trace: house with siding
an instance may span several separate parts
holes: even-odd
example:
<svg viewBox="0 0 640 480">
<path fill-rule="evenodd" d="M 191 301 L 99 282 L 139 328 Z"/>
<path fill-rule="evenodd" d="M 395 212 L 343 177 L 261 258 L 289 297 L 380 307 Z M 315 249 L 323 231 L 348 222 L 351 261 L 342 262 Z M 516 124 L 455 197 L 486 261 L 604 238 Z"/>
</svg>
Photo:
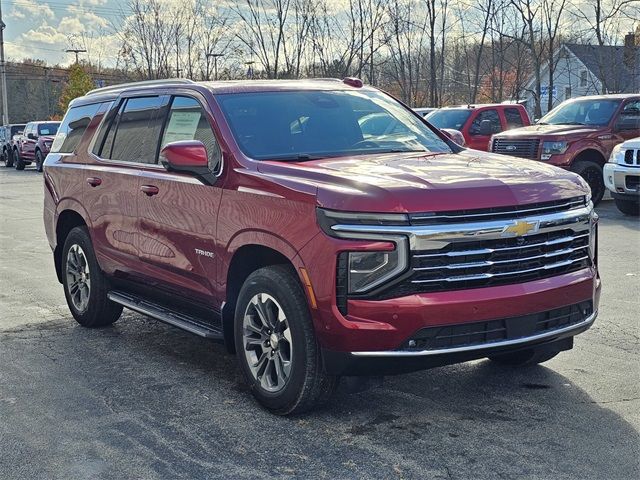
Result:
<svg viewBox="0 0 640 480">
<path fill-rule="evenodd" d="M 545 65 L 541 71 L 541 105 L 543 116 L 548 110 L 548 95 L 552 96 L 554 107 L 567 99 L 588 95 L 593 95 L 609 93 L 640 93 L 640 44 L 638 46 L 634 34 L 626 35 L 624 46 L 607 46 L 563 43 L 555 53 L 556 65 L 553 77 L 554 88 L 549 89 L 549 64 Z M 526 101 L 525 106 L 532 117 L 535 109 L 535 78 L 532 77 L 527 83 L 522 98 Z"/>
</svg>

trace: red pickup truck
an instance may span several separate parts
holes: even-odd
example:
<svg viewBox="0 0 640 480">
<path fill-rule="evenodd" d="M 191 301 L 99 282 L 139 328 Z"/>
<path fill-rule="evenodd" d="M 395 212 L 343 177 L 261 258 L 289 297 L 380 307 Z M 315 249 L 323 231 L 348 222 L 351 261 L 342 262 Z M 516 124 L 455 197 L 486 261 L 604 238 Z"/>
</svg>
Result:
<svg viewBox="0 0 640 480">
<path fill-rule="evenodd" d="M 465 146 L 476 150 L 487 151 L 489 147 L 489 142 L 493 134 L 516 128 L 530 125 L 530 119 L 524 106 L 518 104 L 507 103 L 503 104 L 488 104 L 466 105 L 440 108 L 430 113 L 425 117 L 427 121 L 441 129 L 451 129 L 461 131 L 465 141 Z"/>
<path fill-rule="evenodd" d="M 597 206 L 604 194 L 603 167 L 609 158 L 614 147 L 628 139 L 640 136 L 640 94 L 618 94 L 575 98 L 564 102 L 550 112 L 534 125 L 493 135 L 490 151 L 498 153 L 541 161 L 573 171 L 584 177 L 591 189 L 593 202 Z"/>
<path fill-rule="evenodd" d="M 342 376 L 379 376 L 488 357 L 501 364 L 520 365 L 543 362 L 572 347 L 574 336 L 589 328 L 597 316 L 600 288 L 597 264 L 597 220 L 586 183 L 577 175 L 552 166 L 462 148 L 395 99 L 355 79 L 311 81 L 253 81 L 196 83 L 184 80 L 155 81 L 98 89 L 72 102 L 45 163 L 44 223 L 55 267 L 73 317 L 84 327 L 112 325 L 125 307 L 206 338 L 223 341 L 236 355 L 249 388 L 262 405 L 279 415 L 300 412 L 326 401 Z M 377 113 L 393 117 L 393 131 L 363 133 L 360 119 Z"/>
<path fill-rule="evenodd" d="M 30 122 L 26 124 L 23 134 L 17 138 L 14 146 L 13 155 L 14 162 L 16 170 L 23 170 L 25 166 L 35 162 L 37 172 L 42 170 L 44 160 L 48 154 L 59 126 L 61 122 L 45 121 L 39 122 Z"/>
</svg>

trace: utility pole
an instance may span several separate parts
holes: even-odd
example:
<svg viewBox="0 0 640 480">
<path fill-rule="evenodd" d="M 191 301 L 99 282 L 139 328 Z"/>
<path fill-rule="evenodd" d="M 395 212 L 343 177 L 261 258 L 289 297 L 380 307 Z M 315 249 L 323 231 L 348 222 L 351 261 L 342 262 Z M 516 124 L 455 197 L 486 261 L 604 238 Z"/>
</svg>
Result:
<svg viewBox="0 0 640 480">
<path fill-rule="evenodd" d="M 45 78 L 44 83 L 44 91 L 46 102 L 46 109 L 47 119 L 51 118 L 50 104 L 49 93 L 49 69 L 48 67 L 44 67 L 44 74 Z"/>
<path fill-rule="evenodd" d="M 8 113 L 7 86 L 6 77 L 6 66 L 4 52 L 4 30 L 6 26 L 2 19 L 2 7 L 0 1 L 0 70 L 2 94 L 2 124 L 6 126 L 9 122 Z"/>
<path fill-rule="evenodd" d="M 213 58 L 214 60 L 214 80 L 218 81 L 218 75 L 217 62 L 218 58 L 224 56 L 224 54 L 222 53 L 207 53 L 206 56 L 208 58 Z M 207 75 L 208 77 L 208 73 L 207 71 Z M 209 80 L 209 78 L 206 79 Z"/>
<path fill-rule="evenodd" d="M 85 53 L 88 51 L 85 49 L 67 49 L 66 52 L 69 53 L 75 53 L 75 63 L 78 64 L 79 62 L 78 54 L 81 53 Z"/>
</svg>

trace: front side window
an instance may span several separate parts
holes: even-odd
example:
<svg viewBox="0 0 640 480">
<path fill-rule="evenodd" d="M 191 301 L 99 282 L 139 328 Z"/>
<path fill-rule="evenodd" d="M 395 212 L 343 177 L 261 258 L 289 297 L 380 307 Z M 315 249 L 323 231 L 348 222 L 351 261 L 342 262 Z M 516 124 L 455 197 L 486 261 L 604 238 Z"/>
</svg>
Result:
<svg viewBox="0 0 640 480">
<path fill-rule="evenodd" d="M 51 123 L 38 124 L 37 128 L 38 136 L 55 136 L 58 130 L 60 123 L 58 122 Z"/>
<path fill-rule="evenodd" d="M 159 114 L 162 100 L 158 97 L 133 97 L 122 102 L 118 111 L 111 122 L 102 146 L 99 150 L 99 157 L 106 159 L 139 163 L 155 163 L 162 118 Z"/>
<path fill-rule="evenodd" d="M 552 110 L 540 120 L 539 124 L 568 125 L 604 126 L 609 124 L 613 115 L 620 104 L 620 100 L 602 99 L 587 99 L 585 100 L 575 100 L 563 103 Z"/>
<path fill-rule="evenodd" d="M 65 116 L 62 123 L 58 129 L 57 134 L 51 148 L 51 152 L 70 153 L 74 152 L 91 120 L 97 112 L 100 104 L 90 104 L 71 108 Z"/>
<path fill-rule="evenodd" d="M 502 130 L 499 115 L 497 110 L 492 109 L 490 110 L 484 110 L 479 113 L 473 121 L 469 129 L 469 133 L 472 135 L 481 135 L 481 123 L 486 120 L 491 121 L 491 133 L 498 133 Z"/>
<path fill-rule="evenodd" d="M 427 115 L 426 120 L 433 125 L 441 129 L 444 128 L 462 130 L 464 126 L 471 114 L 471 109 L 439 109 Z"/>
<path fill-rule="evenodd" d="M 451 152 L 449 145 L 436 134 L 408 109 L 387 95 L 374 91 L 300 91 L 217 94 L 217 99 L 239 146 L 245 155 L 258 160 L 306 160 L 316 158 L 395 152 L 424 151 L 433 152 Z"/>
<path fill-rule="evenodd" d="M 167 144 L 175 141 L 194 140 L 202 142 L 206 148 L 209 159 L 209 168 L 214 172 L 219 170 L 221 158 L 221 151 L 217 142 L 213 131 L 204 110 L 198 101 L 189 97 L 175 96 L 172 101 L 161 144 L 161 148 Z"/>
<path fill-rule="evenodd" d="M 640 129 L 640 100 L 634 100 L 636 101 L 631 101 L 624 105 L 623 109 L 620 113 L 617 121 L 618 127 L 624 130 L 631 130 Z"/>
<path fill-rule="evenodd" d="M 519 110 L 515 108 L 506 108 L 504 111 L 507 126 L 507 130 L 508 129 L 516 128 L 524 126 L 524 122 L 523 122 L 521 114 Z"/>
</svg>

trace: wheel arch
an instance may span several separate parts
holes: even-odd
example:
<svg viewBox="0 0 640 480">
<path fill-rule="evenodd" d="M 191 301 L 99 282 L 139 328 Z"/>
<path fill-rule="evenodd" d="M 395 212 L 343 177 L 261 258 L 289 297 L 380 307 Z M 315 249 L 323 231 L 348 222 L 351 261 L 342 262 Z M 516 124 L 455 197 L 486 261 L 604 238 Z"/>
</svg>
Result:
<svg viewBox="0 0 640 480">
<path fill-rule="evenodd" d="M 65 209 L 58 215 L 55 232 L 56 236 L 56 245 L 54 249 L 54 261 L 57 277 L 59 282 L 62 283 L 62 250 L 64 246 L 64 242 L 70 231 L 74 228 L 80 226 L 87 226 L 85 219 L 78 211 L 71 209 Z"/>
<path fill-rule="evenodd" d="M 593 161 L 597 163 L 602 166 L 607 162 L 607 160 L 604 153 L 598 149 L 594 147 L 588 147 L 575 155 L 572 164 L 579 161 Z"/>
</svg>

